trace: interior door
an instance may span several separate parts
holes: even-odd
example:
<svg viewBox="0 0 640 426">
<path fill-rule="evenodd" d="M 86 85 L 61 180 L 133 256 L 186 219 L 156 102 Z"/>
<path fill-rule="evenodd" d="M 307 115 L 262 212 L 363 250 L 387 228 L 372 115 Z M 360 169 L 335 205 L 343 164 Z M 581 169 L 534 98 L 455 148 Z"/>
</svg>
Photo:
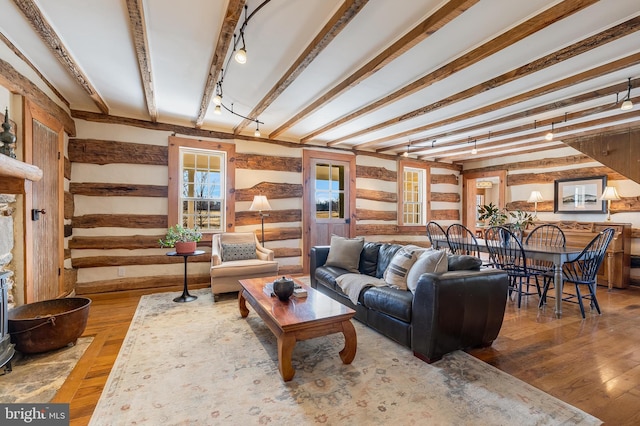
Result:
<svg viewBox="0 0 640 426">
<path fill-rule="evenodd" d="M 25 303 L 33 302 L 65 296 L 63 269 L 64 256 L 63 205 L 64 188 L 63 183 L 63 155 L 62 155 L 64 136 L 62 125 L 48 114 L 29 102 L 25 102 L 25 160 L 43 170 L 43 179 L 30 183 L 30 190 L 25 197 Z"/>
<path fill-rule="evenodd" d="M 332 234 L 351 238 L 355 233 L 355 157 L 342 154 L 319 152 L 305 152 L 304 159 L 304 198 L 303 217 L 305 253 L 309 253 L 310 247 L 318 245 L 329 245 Z M 308 272 L 308 256 L 304 256 L 304 270 Z"/>
<path fill-rule="evenodd" d="M 477 172 L 463 174 L 463 218 L 462 223 L 474 233 L 481 229 L 477 227 L 477 209 L 478 203 L 487 204 L 490 202 L 502 209 L 506 206 L 506 171 L 496 171 L 494 172 Z M 482 185 L 490 182 L 491 186 Z"/>
</svg>

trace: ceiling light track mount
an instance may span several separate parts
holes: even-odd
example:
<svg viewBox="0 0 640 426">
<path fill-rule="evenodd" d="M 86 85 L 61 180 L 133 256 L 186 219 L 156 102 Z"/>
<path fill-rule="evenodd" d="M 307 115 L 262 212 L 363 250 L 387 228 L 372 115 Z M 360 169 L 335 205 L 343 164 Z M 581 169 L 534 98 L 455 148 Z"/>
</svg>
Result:
<svg viewBox="0 0 640 426">
<path fill-rule="evenodd" d="M 256 129 L 253 136 L 260 137 L 259 125 L 264 123 L 258 119 L 245 116 L 233 111 L 233 102 L 230 109 L 223 104 L 223 84 L 224 78 L 228 70 L 232 58 L 241 65 L 247 63 L 247 53 L 245 39 L 244 37 L 247 25 L 251 18 L 271 0 L 265 0 L 248 15 L 248 7 L 245 3 L 244 10 L 244 20 L 237 33 L 232 34 L 234 39 L 232 52 L 227 59 L 225 68 L 221 69 L 220 73 L 220 77 L 216 85 L 215 94 L 212 101 L 215 106 L 214 110 L 214 114 L 221 115 L 223 108 L 232 114 L 242 118 L 256 123 Z M 242 42 L 242 47 L 238 49 L 239 42 Z"/>
<path fill-rule="evenodd" d="M 626 96 L 622 99 L 622 103 L 620 107 L 621 111 L 627 111 L 632 109 L 633 108 L 633 104 L 631 100 L 631 90 L 632 88 L 631 79 L 629 76 L 628 81 L 628 85 L 627 92 Z M 618 95 L 617 93 L 616 99 L 616 103 L 617 105 L 620 101 L 618 99 Z"/>
</svg>

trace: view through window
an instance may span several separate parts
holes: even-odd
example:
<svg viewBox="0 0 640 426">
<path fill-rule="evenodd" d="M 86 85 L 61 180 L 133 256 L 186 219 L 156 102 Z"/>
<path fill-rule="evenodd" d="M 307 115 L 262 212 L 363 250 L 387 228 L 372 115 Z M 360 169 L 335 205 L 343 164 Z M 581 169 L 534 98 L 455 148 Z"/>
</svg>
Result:
<svg viewBox="0 0 640 426">
<path fill-rule="evenodd" d="M 226 152 L 204 150 L 181 147 L 180 151 L 181 167 L 180 198 L 181 214 L 180 221 L 184 227 L 196 227 L 203 231 L 219 231 L 224 229 L 225 223 L 224 213 L 225 209 L 225 178 Z"/>
<path fill-rule="evenodd" d="M 425 212 L 425 201 L 426 199 L 424 190 L 425 176 L 426 174 L 424 169 L 405 167 L 403 174 L 403 225 L 423 225 L 426 223 Z"/>
<path fill-rule="evenodd" d="M 344 213 L 345 173 L 344 166 L 339 166 L 328 164 L 317 164 L 316 167 L 315 185 L 316 219 L 344 219 Z"/>
</svg>

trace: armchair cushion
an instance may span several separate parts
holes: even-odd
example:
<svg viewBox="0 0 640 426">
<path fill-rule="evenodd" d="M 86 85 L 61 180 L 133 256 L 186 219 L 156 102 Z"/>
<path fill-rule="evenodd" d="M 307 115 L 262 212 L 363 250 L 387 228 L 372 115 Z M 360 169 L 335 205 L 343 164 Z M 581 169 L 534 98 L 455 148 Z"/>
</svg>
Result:
<svg viewBox="0 0 640 426">
<path fill-rule="evenodd" d="M 276 277 L 278 272 L 278 263 L 274 258 L 273 250 L 263 247 L 252 232 L 243 233 L 224 233 L 212 235 L 211 264 L 210 272 L 211 280 L 211 287 L 215 299 L 218 294 L 241 290 L 238 280 L 246 278 L 271 277 Z"/>
<path fill-rule="evenodd" d="M 222 250 L 222 261 L 224 262 L 238 260 L 242 260 L 253 259 L 257 258 L 256 251 L 256 246 L 255 242 L 245 243 L 240 243 L 232 244 L 221 242 Z"/>
</svg>

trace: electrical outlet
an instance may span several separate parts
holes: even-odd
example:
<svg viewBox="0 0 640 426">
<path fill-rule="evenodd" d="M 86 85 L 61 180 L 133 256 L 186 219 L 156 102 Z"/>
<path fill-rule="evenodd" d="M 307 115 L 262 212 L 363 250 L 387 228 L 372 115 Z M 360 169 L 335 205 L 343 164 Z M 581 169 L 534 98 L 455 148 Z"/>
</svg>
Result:
<svg viewBox="0 0 640 426">
<path fill-rule="evenodd" d="M 125 268 L 123 267 L 118 267 L 118 276 L 120 277 L 124 277 L 125 275 Z"/>
</svg>

